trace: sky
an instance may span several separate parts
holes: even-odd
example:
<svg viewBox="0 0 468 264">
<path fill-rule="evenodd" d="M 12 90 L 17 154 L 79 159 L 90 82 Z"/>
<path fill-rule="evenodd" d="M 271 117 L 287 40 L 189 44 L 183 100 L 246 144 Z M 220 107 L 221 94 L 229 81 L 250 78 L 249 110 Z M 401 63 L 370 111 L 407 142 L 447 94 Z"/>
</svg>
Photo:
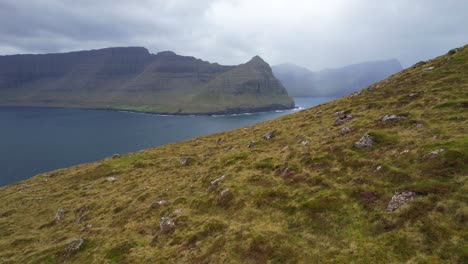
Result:
<svg viewBox="0 0 468 264">
<path fill-rule="evenodd" d="M 212 62 L 228 65 L 244 63 L 257 54 L 272 65 L 290 63 L 301 65 L 313 70 L 338 67 L 370 60 L 398 59 L 404 67 L 446 53 L 449 49 L 468 44 L 468 1 L 463 0 L 302 0 L 135 0 L 0 0 L 0 55 L 27 53 L 49 53 L 123 46 L 143 46 L 153 53 L 170 50 L 182 55 L 188 55 Z"/>
</svg>

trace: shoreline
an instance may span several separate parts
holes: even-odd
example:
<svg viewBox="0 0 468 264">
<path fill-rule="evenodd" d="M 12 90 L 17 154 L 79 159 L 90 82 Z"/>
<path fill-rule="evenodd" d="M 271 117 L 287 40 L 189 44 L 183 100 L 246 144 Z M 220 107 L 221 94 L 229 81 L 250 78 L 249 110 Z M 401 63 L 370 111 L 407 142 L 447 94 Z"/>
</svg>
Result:
<svg viewBox="0 0 468 264">
<path fill-rule="evenodd" d="M 66 109 L 91 110 L 107 111 L 124 112 L 146 114 L 156 115 L 163 116 L 229 116 L 244 115 L 262 113 L 281 111 L 296 110 L 302 110 L 294 104 L 292 108 L 286 106 L 278 105 L 275 106 L 282 106 L 277 108 L 271 106 L 255 108 L 235 109 L 229 109 L 224 111 L 220 111 L 197 113 L 185 113 L 163 112 L 159 112 L 141 111 L 129 109 L 110 108 L 82 107 L 76 107 L 54 106 L 38 106 L 30 105 L 32 106 L 18 105 L 0 105 L 0 109 L 5 108 L 33 108 Z M 245 111 L 239 111 L 241 110 L 247 110 Z"/>
</svg>

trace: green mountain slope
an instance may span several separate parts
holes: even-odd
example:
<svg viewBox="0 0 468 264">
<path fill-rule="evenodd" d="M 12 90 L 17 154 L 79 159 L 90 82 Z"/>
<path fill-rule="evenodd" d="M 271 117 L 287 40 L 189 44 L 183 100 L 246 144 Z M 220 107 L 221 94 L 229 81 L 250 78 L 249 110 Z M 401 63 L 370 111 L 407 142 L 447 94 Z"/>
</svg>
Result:
<svg viewBox="0 0 468 264">
<path fill-rule="evenodd" d="M 294 102 L 280 82 L 274 77 L 269 65 L 260 58 L 255 57 L 247 63 L 236 66 L 225 66 L 200 60 L 189 56 L 181 56 L 169 51 L 151 54 L 143 47 L 126 47 L 53 54 L 0 56 L 0 106 L 32 106 L 119 109 L 158 113 L 184 114 L 239 113 L 294 108 Z M 253 63 L 258 67 L 248 67 Z M 237 73 L 234 77 L 231 72 Z"/>
<path fill-rule="evenodd" d="M 253 126 L 198 138 L 43 174 L 0 189 L 0 258 L 3 262 L 34 263 L 53 263 L 65 261 L 76 263 L 319 263 L 327 262 L 356 263 L 466 263 L 468 259 L 467 245 L 468 195 L 467 181 L 468 159 L 468 45 L 426 63 L 420 63 L 350 96 L 303 111 Z"/>
</svg>

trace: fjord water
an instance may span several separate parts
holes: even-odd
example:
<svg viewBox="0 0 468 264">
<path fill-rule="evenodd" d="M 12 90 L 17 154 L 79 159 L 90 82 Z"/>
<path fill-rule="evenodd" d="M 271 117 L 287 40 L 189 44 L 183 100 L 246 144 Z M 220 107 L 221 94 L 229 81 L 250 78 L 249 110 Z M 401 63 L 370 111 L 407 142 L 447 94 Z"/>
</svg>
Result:
<svg viewBox="0 0 468 264">
<path fill-rule="evenodd" d="M 233 129 L 272 119 L 298 110 L 298 109 L 286 111 L 224 116 L 166 116 L 118 111 L 89 110 L 60 108 L 12 107 L 0 108 L 0 186 L 11 184 L 43 172 L 87 162 L 95 161 L 115 154 L 135 151 L 164 144 L 183 140 L 199 136 Z M 327 97 L 312 98 L 295 98 L 296 105 L 299 109 L 311 107 L 334 99 Z"/>
</svg>

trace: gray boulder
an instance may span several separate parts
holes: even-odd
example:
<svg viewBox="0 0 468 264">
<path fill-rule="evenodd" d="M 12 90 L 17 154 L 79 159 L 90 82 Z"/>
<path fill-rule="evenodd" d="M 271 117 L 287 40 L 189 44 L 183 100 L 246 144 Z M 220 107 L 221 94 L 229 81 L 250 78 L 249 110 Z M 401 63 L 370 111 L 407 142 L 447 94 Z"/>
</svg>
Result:
<svg viewBox="0 0 468 264">
<path fill-rule="evenodd" d="M 367 133 L 365 133 L 360 140 L 354 143 L 353 147 L 359 149 L 360 149 L 373 146 L 375 143 L 375 142 L 372 136 L 371 136 Z"/>
<path fill-rule="evenodd" d="M 162 217 L 159 222 L 160 226 L 160 229 L 162 233 L 167 233 L 172 231 L 175 227 L 175 223 L 171 218 L 166 216 L 167 217 Z"/>
<path fill-rule="evenodd" d="M 347 121 L 351 120 L 353 118 L 352 115 L 347 114 L 343 114 L 343 115 L 338 116 L 335 120 L 333 125 L 336 126 L 338 126 L 346 122 Z"/>
<path fill-rule="evenodd" d="M 402 192 L 395 192 L 387 206 L 387 211 L 393 212 L 399 208 L 403 205 L 409 202 L 415 198 L 421 196 L 421 195 L 414 192 L 408 191 L 404 191 Z"/>
<path fill-rule="evenodd" d="M 59 221 L 63 218 L 64 214 L 64 210 L 61 208 L 59 208 L 56 213 L 56 214 L 54 218 L 55 221 Z"/>
<path fill-rule="evenodd" d="M 389 115 L 386 115 L 381 118 L 381 121 L 384 122 L 390 122 L 397 121 L 401 119 L 401 117 L 393 114 Z"/>
<path fill-rule="evenodd" d="M 273 131 L 268 132 L 265 134 L 263 136 L 264 139 L 267 140 L 271 139 L 273 136 L 274 138 L 275 130 L 271 130 Z"/>
<path fill-rule="evenodd" d="M 64 257 L 68 257 L 79 251 L 82 246 L 84 242 L 84 238 L 80 238 L 71 241 L 67 243 L 65 249 L 59 254 Z"/>
</svg>

